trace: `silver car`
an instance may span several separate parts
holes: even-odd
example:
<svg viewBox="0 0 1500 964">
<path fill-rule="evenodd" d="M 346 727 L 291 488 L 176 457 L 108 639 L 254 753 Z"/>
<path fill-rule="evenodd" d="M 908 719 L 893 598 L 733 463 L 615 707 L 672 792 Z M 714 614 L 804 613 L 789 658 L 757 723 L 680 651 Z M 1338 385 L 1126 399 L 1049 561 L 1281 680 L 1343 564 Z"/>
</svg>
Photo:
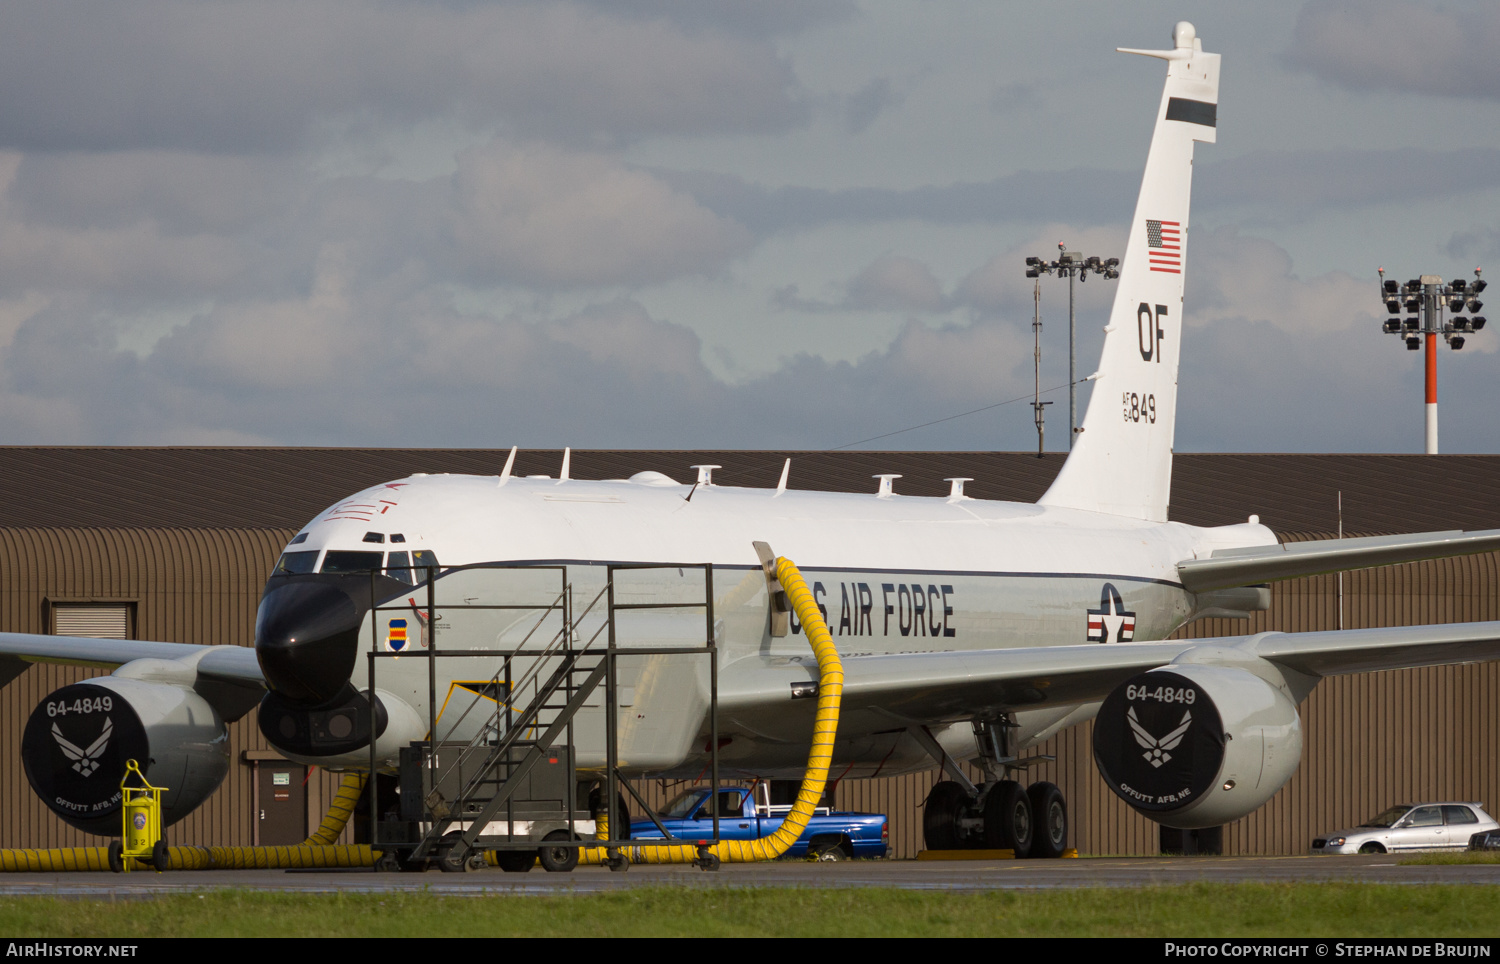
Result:
<svg viewBox="0 0 1500 964">
<path fill-rule="evenodd" d="M 1449 802 L 1441 803 L 1401 804 L 1390 808 L 1357 827 L 1318 837 L 1313 840 L 1310 854 L 1365 854 L 1404 851 L 1465 850 L 1474 834 L 1499 829 L 1500 825 L 1482 809 L 1482 804 L 1475 802 Z"/>
</svg>

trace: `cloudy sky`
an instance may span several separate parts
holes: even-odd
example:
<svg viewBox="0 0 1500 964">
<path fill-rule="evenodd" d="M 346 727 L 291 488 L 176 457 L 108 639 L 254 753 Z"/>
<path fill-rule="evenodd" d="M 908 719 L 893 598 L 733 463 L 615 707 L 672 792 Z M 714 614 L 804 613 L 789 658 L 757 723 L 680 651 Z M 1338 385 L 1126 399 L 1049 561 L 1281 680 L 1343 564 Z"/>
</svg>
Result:
<svg viewBox="0 0 1500 964">
<path fill-rule="evenodd" d="M 1223 53 L 1218 145 L 1198 146 L 1178 446 L 1179 451 L 1421 451 L 1421 358 L 1381 333 L 1375 273 L 1463 275 L 1500 257 L 1500 5 L 1489 2 L 1078 3 L 1067 8 L 984 2 L 859 3 L 854 0 L 630 0 L 547 2 L 290 0 L 7 1 L 0 24 L 0 443 L 823 448 L 1015 449 L 1033 448 L 1031 294 L 1021 259 L 1067 246 L 1101 256 L 1120 255 L 1164 75 L 1161 62 L 1112 53 L 1115 46 L 1167 47 L 1174 21 L 1192 18 L 1206 49 Z M 1499 330 L 1440 356 L 1443 451 L 1500 452 Z M 1050 391 L 1049 448 L 1066 445 L 1066 284 L 1044 284 L 1043 387 Z M 1113 285 L 1097 280 L 1080 289 L 1080 372 L 1092 372 Z"/>
</svg>

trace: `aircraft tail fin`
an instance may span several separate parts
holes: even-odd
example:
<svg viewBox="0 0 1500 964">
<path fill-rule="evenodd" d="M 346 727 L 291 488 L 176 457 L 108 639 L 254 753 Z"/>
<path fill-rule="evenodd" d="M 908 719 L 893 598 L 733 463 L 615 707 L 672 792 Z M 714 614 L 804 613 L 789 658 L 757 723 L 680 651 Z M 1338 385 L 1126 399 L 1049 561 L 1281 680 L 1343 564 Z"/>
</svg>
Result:
<svg viewBox="0 0 1500 964">
<path fill-rule="evenodd" d="M 1168 60 L 1168 72 L 1106 334 L 1099 370 L 1089 378 L 1097 382 L 1073 448 L 1059 475 L 1038 503 L 1099 511 L 1153 521 L 1167 521 L 1175 416 L 1194 142 L 1215 142 L 1220 55 L 1204 53 L 1192 25 L 1181 21 L 1174 30 L 1174 49 L 1165 51 L 1120 50 Z"/>
</svg>

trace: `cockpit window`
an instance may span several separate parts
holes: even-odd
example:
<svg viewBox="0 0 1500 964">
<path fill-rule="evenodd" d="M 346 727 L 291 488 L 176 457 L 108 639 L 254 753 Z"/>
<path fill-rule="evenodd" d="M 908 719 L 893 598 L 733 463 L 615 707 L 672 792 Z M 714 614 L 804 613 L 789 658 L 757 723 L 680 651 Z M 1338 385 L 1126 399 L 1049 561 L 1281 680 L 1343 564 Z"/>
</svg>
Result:
<svg viewBox="0 0 1500 964">
<path fill-rule="evenodd" d="M 318 549 L 307 551 L 287 552 L 282 554 L 273 570 L 273 575 L 310 573 L 314 571 L 319 553 Z"/>
<path fill-rule="evenodd" d="M 338 573 L 365 572 L 381 569 L 383 561 L 383 553 L 345 550 L 331 550 L 326 553 L 320 572 L 325 573 Z"/>
<path fill-rule="evenodd" d="M 415 584 L 412 571 L 409 567 L 410 563 L 409 554 L 404 551 L 391 552 L 387 558 L 387 575 L 410 586 Z"/>
<path fill-rule="evenodd" d="M 430 567 L 437 568 L 439 565 L 435 552 L 428 550 L 414 550 L 412 554 L 413 558 L 413 565 L 417 567 Z"/>
<path fill-rule="evenodd" d="M 303 543 L 307 540 L 309 533 L 303 532 L 297 535 L 290 541 L 289 545 L 298 545 Z"/>
</svg>

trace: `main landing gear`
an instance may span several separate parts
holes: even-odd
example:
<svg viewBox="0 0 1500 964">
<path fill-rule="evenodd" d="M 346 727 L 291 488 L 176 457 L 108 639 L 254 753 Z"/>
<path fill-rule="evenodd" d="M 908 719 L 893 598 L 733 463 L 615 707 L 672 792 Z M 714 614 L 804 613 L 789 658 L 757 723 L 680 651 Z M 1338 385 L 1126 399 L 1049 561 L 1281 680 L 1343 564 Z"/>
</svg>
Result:
<svg viewBox="0 0 1500 964">
<path fill-rule="evenodd" d="M 1027 787 L 1008 777 L 1049 756 L 1019 760 L 1014 736 L 1018 726 L 1011 716 L 972 720 L 979 762 L 991 780 L 976 787 L 926 727 L 912 727 L 908 732 L 952 778 L 934 785 L 924 806 L 924 837 L 928 850 L 988 849 L 1012 851 L 1017 858 L 1059 858 L 1067 848 L 1067 813 L 1064 797 L 1056 785 L 1041 780 Z"/>
<path fill-rule="evenodd" d="M 1036 782 L 1025 788 L 1015 780 L 1000 780 L 982 785 L 977 796 L 956 781 L 941 781 L 934 786 L 924 806 L 923 830 L 927 848 L 934 850 L 980 849 L 1011 849 L 1018 858 L 1059 858 L 1067 848 L 1067 816 L 1064 798 L 1057 786 L 1049 782 Z"/>
</svg>

